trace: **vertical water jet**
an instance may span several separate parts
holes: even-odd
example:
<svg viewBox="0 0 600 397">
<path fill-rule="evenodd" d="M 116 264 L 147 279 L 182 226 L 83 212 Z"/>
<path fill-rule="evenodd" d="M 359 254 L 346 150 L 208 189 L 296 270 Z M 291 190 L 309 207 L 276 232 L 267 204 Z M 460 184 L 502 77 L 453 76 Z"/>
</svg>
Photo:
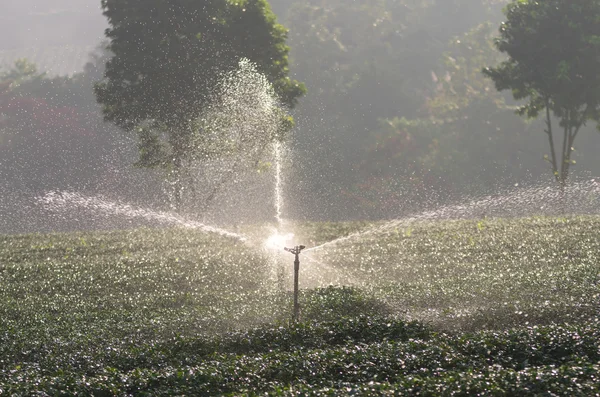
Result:
<svg viewBox="0 0 600 397">
<path fill-rule="evenodd" d="M 276 215 L 275 215 L 278 225 L 278 229 L 281 229 L 283 222 L 282 214 L 283 206 L 282 178 L 282 145 L 278 140 L 274 145 L 275 174 L 275 205 Z"/>
</svg>

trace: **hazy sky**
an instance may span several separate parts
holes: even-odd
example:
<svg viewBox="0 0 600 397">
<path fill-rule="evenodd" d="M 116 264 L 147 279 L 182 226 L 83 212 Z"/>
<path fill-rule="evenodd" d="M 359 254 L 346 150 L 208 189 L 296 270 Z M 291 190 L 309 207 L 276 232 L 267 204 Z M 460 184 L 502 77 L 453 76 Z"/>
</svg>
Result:
<svg viewBox="0 0 600 397">
<path fill-rule="evenodd" d="M 100 0 L 0 0 L 0 69 L 10 68 L 16 59 L 25 58 L 37 64 L 39 69 L 51 75 L 73 74 L 82 70 L 83 66 L 89 59 L 89 55 L 103 38 L 107 22 L 101 11 Z"/>
<path fill-rule="evenodd" d="M 64 45 L 76 45 L 87 46 L 94 45 L 101 40 L 106 23 L 100 8 L 100 0 L 0 0 L 0 50 L 13 50 L 22 48 Z"/>
</svg>

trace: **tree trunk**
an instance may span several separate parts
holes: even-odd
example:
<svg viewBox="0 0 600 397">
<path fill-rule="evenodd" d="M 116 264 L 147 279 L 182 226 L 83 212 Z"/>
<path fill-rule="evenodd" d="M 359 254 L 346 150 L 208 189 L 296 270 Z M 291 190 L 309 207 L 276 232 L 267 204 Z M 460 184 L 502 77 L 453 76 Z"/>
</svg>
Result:
<svg viewBox="0 0 600 397">
<path fill-rule="evenodd" d="M 573 163 L 571 157 L 573 151 L 573 147 L 575 139 L 582 125 L 583 124 L 579 124 L 575 126 L 570 126 L 568 133 L 568 143 L 565 155 L 564 162 L 564 173 L 562 177 L 563 184 L 566 185 L 569 175 L 570 167 Z"/>
<path fill-rule="evenodd" d="M 568 165 L 567 161 L 568 153 L 570 150 L 568 144 L 570 140 L 570 124 L 571 120 L 570 118 L 571 114 L 568 108 L 565 112 L 565 121 L 563 129 L 563 142 L 561 159 L 560 176 L 560 184 L 561 192 L 564 194 L 566 183 L 566 177 L 568 173 Z"/>
<path fill-rule="evenodd" d="M 568 165 L 566 161 L 568 155 L 567 153 L 567 149 L 569 132 L 567 127 L 564 128 L 563 145 L 563 149 L 561 157 L 561 164 L 559 182 L 561 190 L 564 194 L 566 183 L 566 179 L 568 172 Z"/>
<path fill-rule="evenodd" d="M 572 117 L 578 112 L 570 110 L 566 110 L 566 120 L 564 128 L 563 147 L 562 158 L 559 183 L 560 183 L 562 207 L 562 211 L 566 212 L 566 200 L 565 191 L 567 186 L 570 170 L 572 164 L 571 155 L 572 155 L 574 142 L 577 135 L 584 122 L 586 110 L 581 118 Z"/>
<path fill-rule="evenodd" d="M 551 164 L 553 175 L 556 181 L 560 183 L 556 153 L 553 136 L 551 117 L 550 112 L 549 102 L 550 101 L 546 100 L 546 120 L 547 128 L 545 132 L 547 133 L 549 141 L 551 156 Z"/>
</svg>

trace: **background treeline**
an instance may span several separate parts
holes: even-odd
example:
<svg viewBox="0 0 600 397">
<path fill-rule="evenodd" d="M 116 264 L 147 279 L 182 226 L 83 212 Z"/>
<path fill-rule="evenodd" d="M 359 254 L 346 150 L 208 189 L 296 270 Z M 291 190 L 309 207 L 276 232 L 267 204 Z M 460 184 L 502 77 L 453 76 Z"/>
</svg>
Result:
<svg viewBox="0 0 600 397">
<path fill-rule="evenodd" d="M 543 159 L 548 145 L 538 122 L 529 122 L 516 115 L 510 93 L 498 93 L 491 82 L 481 74 L 481 68 L 499 63 L 503 57 L 493 46 L 506 0 L 271 0 L 271 4 L 280 21 L 289 29 L 291 77 L 305 83 L 309 92 L 294 111 L 297 127 L 291 140 L 292 160 L 288 166 L 286 216 L 293 218 L 337 219 L 342 218 L 392 217 L 477 194 L 485 194 L 552 180 L 548 165 Z M 113 194 L 126 199 L 137 199 L 157 205 L 166 199 L 150 171 L 135 170 L 136 148 L 135 137 L 129 137 L 104 123 L 92 91 L 93 82 L 101 78 L 105 54 L 100 50 L 93 55 L 83 71 L 63 78 L 39 74 L 51 66 L 39 64 L 40 73 L 29 64 L 23 63 L 0 70 L 0 178 L 5 206 L 9 192 L 72 188 Z M 574 177 L 599 174 L 600 136 L 591 126 L 577 138 Z M 81 37 L 61 41 L 71 52 L 74 45 L 97 45 L 99 33 L 84 43 Z M 15 54 L 25 41 L 16 47 L 3 40 L 0 54 Z M 88 14 L 69 11 L 75 25 Z M 101 12 L 91 0 L 88 15 Z M 34 59 L 36 50 L 23 50 L 23 56 Z M 66 23 L 54 13 L 46 19 Z M 5 55 L 0 64 L 7 64 Z"/>
<path fill-rule="evenodd" d="M 16 61 L 12 69 L 0 74 L 0 233 L 38 231 L 75 228 L 83 224 L 96 228 L 102 226 L 102 218 L 90 223 L 89 214 L 71 214 L 73 219 L 49 218 L 37 199 L 50 191 L 77 191 L 86 194 L 97 194 L 138 204 L 148 204 L 150 200 L 163 199 L 159 176 L 132 166 L 138 155 L 134 136 L 126 136 L 104 120 L 92 90 L 94 82 L 102 78 L 104 58 L 101 51 L 90 55 L 90 61 L 85 66 L 84 71 L 70 76 L 49 76 L 37 70 L 36 66 L 26 60 Z"/>
<path fill-rule="evenodd" d="M 289 29 L 294 77 L 306 83 L 309 93 L 298 112 L 301 138 L 295 141 L 299 160 L 294 164 L 300 175 L 310 175 L 312 179 L 296 197 L 317 199 L 308 208 L 344 216 L 338 209 L 360 207 L 363 216 L 386 216 L 409 212 L 469 196 L 497 192 L 514 186 L 550 182 L 552 176 L 543 157 L 549 148 L 539 122 L 528 122 L 514 114 L 516 104 L 508 92 L 498 93 L 492 82 L 481 74 L 482 67 L 498 64 L 504 57 L 494 48 L 493 41 L 504 18 L 502 11 L 508 0 L 382 0 L 378 1 L 306 0 L 275 0 L 271 3 Z M 600 163 L 596 154 L 600 146 L 600 138 L 592 125 L 582 133 L 576 147 L 577 166 L 576 175 L 580 177 L 599 173 Z M 339 203 L 346 200 L 351 207 Z"/>
</svg>

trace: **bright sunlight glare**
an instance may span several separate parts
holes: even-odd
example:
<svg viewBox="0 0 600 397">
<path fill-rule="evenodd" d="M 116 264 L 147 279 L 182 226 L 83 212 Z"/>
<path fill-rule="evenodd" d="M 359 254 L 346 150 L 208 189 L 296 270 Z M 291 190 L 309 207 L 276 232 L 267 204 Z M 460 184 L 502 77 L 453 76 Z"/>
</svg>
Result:
<svg viewBox="0 0 600 397">
<path fill-rule="evenodd" d="M 281 234 L 276 230 L 265 242 L 264 244 L 267 249 L 274 250 L 282 250 L 286 245 L 288 243 L 292 241 L 294 237 L 294 233 Z"/>
</svg>

